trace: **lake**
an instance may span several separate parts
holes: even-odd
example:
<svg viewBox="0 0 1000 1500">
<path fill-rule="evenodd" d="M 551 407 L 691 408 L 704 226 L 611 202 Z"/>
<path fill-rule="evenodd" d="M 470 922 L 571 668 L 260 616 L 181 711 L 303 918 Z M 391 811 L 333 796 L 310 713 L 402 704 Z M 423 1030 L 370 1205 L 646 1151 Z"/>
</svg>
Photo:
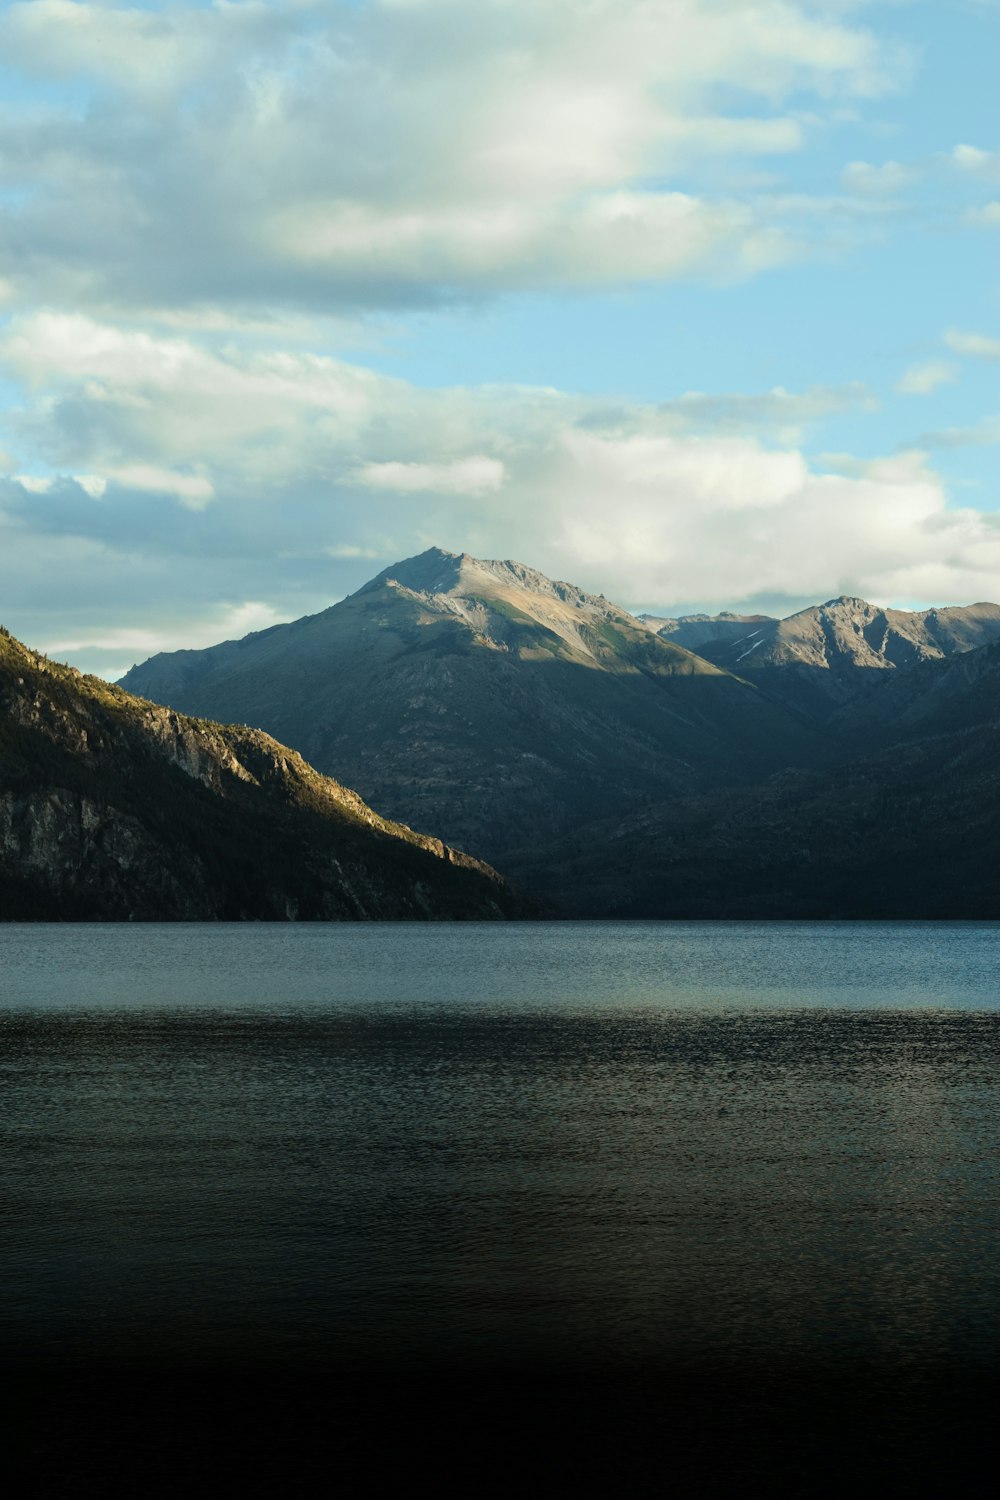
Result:
<svg viewBox="0 0 1000 1500">
<path fill-rule="evenodd" d="M 17 1426 L 47 1494 L 106 1493 L 116 1474 L 125 1492 L 198 1488 L 297 1492 L 296 1466 L 333 1456 L 343 1489 L 346 1454 L 369 1475 L 351 1494 L 428 1464 L 437 1488 L 578 1478 L 641 1489 L 655 1457 L 700 1493 L 730 1493 L 737 1480 L 816 1494 L 835 1459 L 942 1493 L 990 1482 L 993 1406 L 1000 1392 L 1000 927 L 996 924 L 552 924 L 511 925 L 9 926 L 0 928 L 4 1270 L 1 1358 L 24 1392 Z M 477 1457 L 460 1481 L 456 1455 L 467 1439 Z"/>
</svg>

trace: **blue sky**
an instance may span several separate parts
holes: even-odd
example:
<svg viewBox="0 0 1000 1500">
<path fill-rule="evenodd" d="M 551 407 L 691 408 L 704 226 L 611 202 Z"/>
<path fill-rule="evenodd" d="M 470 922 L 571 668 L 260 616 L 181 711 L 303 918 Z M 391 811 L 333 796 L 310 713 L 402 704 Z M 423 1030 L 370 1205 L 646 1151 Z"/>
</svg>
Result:
<svg viewBox="0 0 1000 1500">
<path fill-rule="evenodd" d="M 751 607 L 783 612 L 845 591 L 903 607 L 1000 598 L 1000 114 L 995 87 L 1000 8 L 993 0 L 798 3 L 786 0 L 379 0 L 120 5 L 35 0 L 0 7 L 0 560 L 4 624 L 35 645 L 112 677 L 154 650 L 206 643 L 326 606 L 390 562 L 431 545 L 519 559 L 640 609 Z"/>
</svg>

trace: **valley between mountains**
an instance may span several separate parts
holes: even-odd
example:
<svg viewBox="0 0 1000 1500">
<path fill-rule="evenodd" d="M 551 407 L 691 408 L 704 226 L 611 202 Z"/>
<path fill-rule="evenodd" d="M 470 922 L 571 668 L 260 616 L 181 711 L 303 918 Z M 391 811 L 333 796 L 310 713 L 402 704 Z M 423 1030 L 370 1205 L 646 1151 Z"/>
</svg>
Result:
<svg viewBox="0 0 1000 1500">
<path fill-rule="evenodd" d="M 608 917 L 1000 917 L 1000 884 L 995 859 L 1000 820 L 1000 606 L 989 603 L 916 612 L 885 609 L 845 596 L 780 620 L 763 617 L 636 618 L 615 604 L 515 562 L 482 560 L 433 548 L 384 570 L 356 593 L 320 613 L 200 651 L 165 652 L 130 670 L 120 685 L 131 694 L 189 716 L 259 731 L 296 750 L 318 772 L 352 787 L 385 818 L 420 829 L 493 865 L 533 899 L 566 915 Z"/>
</svg>

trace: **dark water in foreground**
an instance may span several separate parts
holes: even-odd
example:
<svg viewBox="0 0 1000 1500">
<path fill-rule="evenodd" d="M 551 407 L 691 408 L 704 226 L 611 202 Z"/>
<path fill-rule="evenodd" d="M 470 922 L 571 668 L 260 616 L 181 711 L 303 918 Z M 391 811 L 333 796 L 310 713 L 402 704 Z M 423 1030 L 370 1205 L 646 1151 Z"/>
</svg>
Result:
<svg viewBox="0 0 1000 1500">
<path fill-rule="evenodd" d="M 554 925 L 514 927 L 1 927 L 3 1283 L 0 1357 L 28 1394 L 21 1420 L 44 1494 L 153 1489 L 231 1484 L 234 1492 L 305 1492 L 294 1465 L 335 1452 L 370 1475 L 347 1491 L 368 1494 L 393 1449 L 403 1469 L 428 1468 L 437 1487 L 479 1488 L 455 1468 L 463 1441 L 475 1442 L 479 1477 L 543 1488 L 573 1473 L 635 1488 L 652 1465 L 685 1493 L 727 1493 L 743 1483 L 816 1494 L 836 1460 L 854 1455 L 859 1473 L 909 1474 L 917 1493 L 967 1491 L 991 1470 L 994 1406 L 1000 1387 L 1000 929 L 996 925 Z"/>
</svg>

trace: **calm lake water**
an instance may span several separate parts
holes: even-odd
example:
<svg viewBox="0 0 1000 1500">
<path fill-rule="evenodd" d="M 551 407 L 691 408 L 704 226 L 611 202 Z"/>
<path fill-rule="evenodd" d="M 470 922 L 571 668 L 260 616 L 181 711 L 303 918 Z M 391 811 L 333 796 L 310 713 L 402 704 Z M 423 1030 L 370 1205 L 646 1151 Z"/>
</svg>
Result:
<svg viewBox="0 0 1000 1500">
<path fill-rule="evenodd" d="M 720 1400 L 748 1452 L 761 1431 L 770 1435 L 753 1462 L 772 1464 L 774 1432 L 820 1406 L 855 1429 L 863 1410 L 876 1448 L 911 1447 L 957 1391 L 968 1428 L 949 1427 L 940 1481 L 982 1430 L 975 1397 L 995 1399 L 1000 1365 L 1000 928 L 994 924 L 558 924 L 505 926 L 0 926 L 0 1173 L 4 1244 L 0 1359 L 36 1380 L 90 1381 L 132 1382 L 287 1378 L 344 1406 L 344 1391 L 444 1390 L 572 1392 L 575 1412 L 608 1412 L 604 1395 L 580 1406 L 580 1390 L 630 1392 L 615 1418 L 706 1445 L 701 1467 L 711 1473 Z M 106 1491 L 107 1470 L 79 1433 L 57 1441 L 33 1418 L 35 1460 L 59 1453 L 47 1493 Z M 815 1454 L 792 1446 L 805 1494 Z"/>
</svg>

